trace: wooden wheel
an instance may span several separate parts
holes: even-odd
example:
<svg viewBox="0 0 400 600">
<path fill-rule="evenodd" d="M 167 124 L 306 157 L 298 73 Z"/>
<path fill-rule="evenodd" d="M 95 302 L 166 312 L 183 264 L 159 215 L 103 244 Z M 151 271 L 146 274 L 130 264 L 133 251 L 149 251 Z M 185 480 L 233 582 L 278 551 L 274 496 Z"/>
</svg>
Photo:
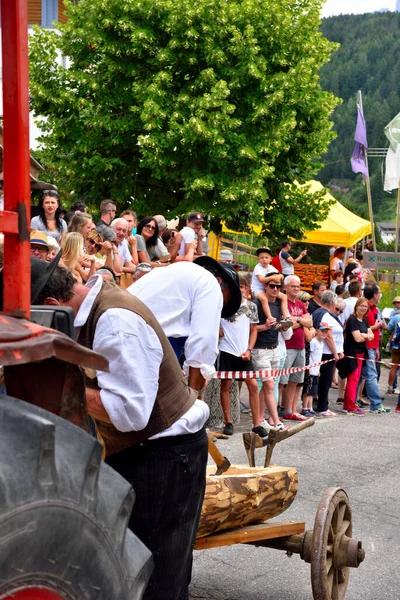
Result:
<svg viewBox="0 0 400 600">
<path fill-rule="evenodd" d="M 330 488 L 325 491 L 318 508 L 315 520 L 311 549 L 311 574 L 313 595 L 315 600 L 342 600 L 346 593 L 349 577 L 350 567 L 358 567 L 364 558 L 364 552 L 361 547 L 361 543 L 352 539 L 352 512 L 346 492 L 340 488 Z"/>
</svg>

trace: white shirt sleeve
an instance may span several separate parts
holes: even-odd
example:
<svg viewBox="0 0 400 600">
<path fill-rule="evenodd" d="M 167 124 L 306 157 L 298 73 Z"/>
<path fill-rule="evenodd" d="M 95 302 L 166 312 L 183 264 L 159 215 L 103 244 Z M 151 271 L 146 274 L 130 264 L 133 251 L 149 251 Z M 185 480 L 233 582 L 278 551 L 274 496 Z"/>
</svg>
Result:
<svg viewBox="0 0 400 600">
<path fill-rule="evenodd" d="M 191 228 L 186 226 L 180 232 L 183 238 L 180 246 L 179 253 L 180 256 L 184 256 L 186 254 L 185 249 L 185 244 L 187 244 L 196 239 L 196 235 L 195 231 Z"/>
<path fill-rule="evenodd" d="M 101 354 L 109 360 L 110 373 L 98 371 L 97 375 L 102 403 L 115 427 L 120 431 L 139 431 L 145 428 L 148 423 L 154 404 L 158 389 L 159 371 L 163 355 L 161 344 L 154 330 L 138 315 L 126 309 L 112 308 L 103 313 L 97 323 L 93 345 L 93 350 Z"/>
<path fill-rule="evenodd" d="M 132 258 L 128 248 L 128 244 L 127 240 L 123 240 L 118 246 L 118 249 L 122 263 L 124 267 L 127 262 L 131 262 Z"/>
<path fill-rule="evenodd" d="M 210 278 L 207 282 L 198 287 L 195 292 L 195 296 L 192 301 L 191 328 L 189 336 L 185 345 L 185 354 L 186 358 L 185 367 L 189 366 L 199 368 L 202 374 L 206 379 L 210 379 L 215 372 L 214 366 L 218 353 L 219 328 L 223 303 L 223 297 L 219 284 L 215 278 Z"/>
</svg>

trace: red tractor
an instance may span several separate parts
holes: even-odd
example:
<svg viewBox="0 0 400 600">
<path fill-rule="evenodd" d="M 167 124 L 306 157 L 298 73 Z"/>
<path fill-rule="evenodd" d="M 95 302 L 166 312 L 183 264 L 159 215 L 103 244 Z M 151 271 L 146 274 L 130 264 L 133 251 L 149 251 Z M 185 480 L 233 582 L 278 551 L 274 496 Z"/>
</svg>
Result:
<svg viewBox="0 0 400 600">
<path fill-rule="evenodd" d="M 108 364 L 103 357 L 80 346 L 72 340 L 72 316 L 68 309 L 51 310 L 47 307 L 30 307 L 30 248 L 29 237 L 30 207 L 28 43 L 27 0 L 1 0 L 4 111 L 3 134 L 4 211 L 0 212 L 0 229 L 4 234 L 3 311 L 0 315 L 0 363 L 3 367 L 7 394 L 0 397 L 0 600 L 139 600 L 142 596 L 151 572 L 151 554 L 127 527 L 135 493 L 128 483 L 101 460 L 102 448 L 91 434 L 85 405 L 82 367 L 107 370 Z"/>
</svg>

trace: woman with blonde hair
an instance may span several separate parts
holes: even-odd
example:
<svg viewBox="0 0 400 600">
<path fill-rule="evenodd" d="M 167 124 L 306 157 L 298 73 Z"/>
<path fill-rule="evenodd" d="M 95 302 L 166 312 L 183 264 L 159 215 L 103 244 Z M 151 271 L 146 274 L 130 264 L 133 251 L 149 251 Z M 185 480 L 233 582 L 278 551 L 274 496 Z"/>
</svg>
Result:
<svg viewBox="0 0 400 600">
<path fill-rule="evenodd" d="M 84 283 L 88 280 L 90 276 L 94 274 L 96 269 L 95 264 L 95 257 L 93 256 L 84 255 L 83 248 L 83 236 L 77 232 L 71 232 L 66 234 L 62 242 L 62 264 L 71 271 L 72 274 L 78 283 Z M 84 270 L 82 266 L 82 262 L 90 262 L 90 267 L 88 270 Z"/>
<path fill-rule="evenodd" d="M 69 224 L 68 228 L 68 232 L 75 232 L 80 233 L 85 240 L 87 235 L 92 229 L 93 222 L 92 218 L 89 214 L 85 213 L 76 213 L 72 218 Z"/>
</svg>

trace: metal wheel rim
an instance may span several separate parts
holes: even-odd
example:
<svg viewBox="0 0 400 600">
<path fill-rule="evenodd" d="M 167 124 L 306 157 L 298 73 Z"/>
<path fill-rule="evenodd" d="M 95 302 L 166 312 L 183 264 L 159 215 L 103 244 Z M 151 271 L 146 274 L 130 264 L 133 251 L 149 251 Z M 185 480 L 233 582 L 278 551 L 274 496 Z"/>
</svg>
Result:
<svg viewBox="0 0 400 600">
<path fill-rule="evenodd" d="M 311 572 L 313 595 L 315 600 L 342 600 L 346 593 L 349 578 L 350 568 L 346 567 L 337 570 L 333 562 L 333 551 L 335 539 L 344 534 L 350 538 L 352 537 L 352 512 L 346 492 L 340 488 L 330 488 L 325 491 L 318 508 L 314 525 L 311 558 Z"/>
</svg>

